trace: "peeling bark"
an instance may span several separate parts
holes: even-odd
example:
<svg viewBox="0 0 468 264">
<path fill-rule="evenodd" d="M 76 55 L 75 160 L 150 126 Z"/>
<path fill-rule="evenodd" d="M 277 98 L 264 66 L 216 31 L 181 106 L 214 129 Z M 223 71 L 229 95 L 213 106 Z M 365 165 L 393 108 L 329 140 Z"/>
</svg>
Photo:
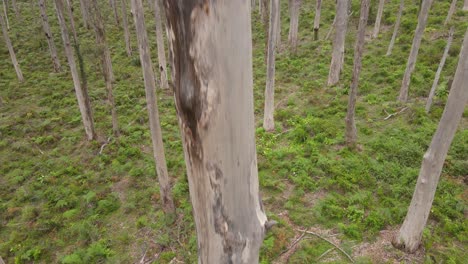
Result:
<svg viewBox="0 0 468 264">
<path fill-rule="evenodd" d="M 264 236 L 267 219 L 260 200 L 254 130 L 252 54 L 250 7 L 250 1 L 164 0 L 170 40 L 172 58 L 175 99 L 183 141 L 190 192 L 197 232 L 199 263 L 258 263 L 259 251 Z"/>
<path fill-rule="evenodd" d="M 290 20 L 290 25 L 288 39 L 291 48 L 294 52 L 297 50 L 298 40 L 298 35 L 299 17 L 300 7 L 302 0 L 289 0 Z"/>
<path fill-rule="evenodd" d="M 322 0 L 316 0 L 315 16 L 314 21 L 314 40 L 318 40 L 319 38 L 319 32 L 320 22 L 321 10 L 321 6 Z"/>
<path fill-rule="evenodd" d="M 61 66 L 60 61 L 58 58 L 56 47 L 54 42 L 49 24 L 48 17 L 46 11 L 45 1 L 43 0 L 39 0 L 39 6 L 42 20 L 42 24 L 43 28 L 47 41 L 52 60 L 54 67 L 54 71 L 56 72 L 60 72 L 61 70 Z"/>
<path fill-rule="evenodd" d="M 11 60 L 16 72 L 19 81 L 22 82 L 24 81 L 24 78 L 18 62 L 16 56 L 14 49 L 8 34 L 8 30 L 3 16 L 0 13 L 0 22 L 2 29 L 3 37 L 6 43 L 10 56 Z"/>
<path fill-rule="evenodd" d="M 404 0 L 400 0 L 399 10 L 398 12 L 397 19 L 395 24 L 394 29 L 390 43 L 387 51 L 386 56 L 390 56 L 392 52 L 396 38 L 398 31 L 400 26 L 402 13 L 404 8 Z"/>
<path fill-rule="evenodd" d="M 166 65 L 167 67 L 163 35 L 162 24 L 160 5 L 160 0 L 154 0 L 154 6 L 153 4 L 155 18 L 156 34 L 158 57 L 159 67 L 158 67 L 160 75 L 160 84 L 163 89 L 168 89 L 169 87 L 167 77 L 167 70 Z"/>
<path fill-rule="evenodd" d="M 379 34 L 381 21 L 384 7 L 385 1 L 386 0 L 379 0 L 378 12 L 377 15 L 373 32 L 372 37 L 373 38 L 377 38 L 378 34 Z"/>
<path fill-rule="evenodd" d="M 350 0 L 337 0 L 336 23 L 336 30 L 333 45 L 332 59 L 331 61 L 328 79 L 328 86 L 335 85 L 339 80 L 340 74 L 342 70 L 344 62 L 345 42 L 346 33 L 347 29 L 347 24 L 348 16 L 347 11 L 349 3 L 347 2 Z"/>
<path fill-rule="evenodd" d="M 452 0 L 447 16 L 445 21 L 444 22 L 444 26 L 447 25 L 447 24 L 450 20 L 454 12 L 455 12 L 457 0 Z"/>
<path fill-rule="evenodd" d="M 126 0 L 121 0 L 122 16 L 123 23 L 124 35 L 126 46 L 126 50 L 127 54 L 129 57 L 132 56 L 132 50 L 130 38 L 130 33 L 128 23 L 127 8 L 127 4 Z"/>
</svg>

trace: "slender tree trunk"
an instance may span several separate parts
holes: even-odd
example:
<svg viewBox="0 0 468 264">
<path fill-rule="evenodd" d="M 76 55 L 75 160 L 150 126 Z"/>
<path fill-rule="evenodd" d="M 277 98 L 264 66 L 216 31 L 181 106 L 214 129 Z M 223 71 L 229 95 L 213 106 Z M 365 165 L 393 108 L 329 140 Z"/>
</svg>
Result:
<svg viewBox="0 0 468 264">
<path fill-rule="evenodd" d="M 54 67 L 54 71 L 56 72 L 60 72 L 61 70 L 61 66 L 60 61 L 58 58 L 57 52 L 53 39 L 47 16 L 45 2 L 44 0 L 39 0 L 39 6 L 42 20 L 42 24 L 43 28 L 47 41 L 52 60 Z"/>
<path fill-rule="evenodd" d="M 410 83 L 411 75 L 415 68 L 418 53 L 421 42 L 426 25 L 429 12 L 430 8 L 432 4 L 433 0 L 423 0 L 422 7 L 421 5 L 421 10 L 418 17 L 418 24 L 415 33 L 411 50 L 406 67 L 405 74 L 403 78 L 399 96 L 398 99 L 401 102 L 406 102 L 408 97 L 408 92 Z"/>
<path fill-rule="evenodd" d="M 394 28 L 391 40 L 387 51 L 386 56 L 390 56 L 392 52 L 393 48 L 396 38 L 398 31 L 400 26 L 402 13 L 404 8 L 404 0 L 400 0 L 399 10 L 398 13 L 396 22 Z"/>
<path fill-rule="evenodd" d="M 4 18 L 7 31 L 8 31 L 10 30 L 10 26 L 9 22 L 8 13 L 7 8 L 8 10 L 6 3 L 7 0 L 3 0 L 2 2 L 3 6 Z"/>
<path fill-rule="evenodd" d="M 7 46 L 12 62 L 12 63 L 14 67 L 19 81 L 22 82 L 24 81 L 24 78 L 18 62 L 16 56 L 14 49 L 8 34 L 8 30 L 6 26 L 6 23 L 3 16 L 0 13 L 0 23 L 2 28 L 3 36 Z"/>
<path fill-rule="evenodd" d="M 130 33 L 128 23 L 127 9 L 127 5 L 126 0 L 121 0 L 122 14 L 123 25 L 125 42 L 126 44 L 126 50 L 127 54 L 129 57 L 132 56 L 132 50 L 130 38 Z"/>
<path fill-rule="evenodd" d="M 259 0 L 261 19 L 264 25 L 268 23 L 268 1 L 270 0 Z M 266 29 L 268 30 L 268 25 L 266 25 Z"/>
<path fill-rule="evenodd" d="M 164 209 L 166 212 L 173 213 L 175 209 L 171 191 L 170 182 L 168 174 L 165 156 L 160 123 L 157 103 L 155 78 L 150 56 L 149 43 L 146 28 L 142 0 L 131 0 L 132 8 L 134 15 L 134 21 L 136 29 L 139 50 L 145 86 L 146 97 L 153 148 L 153 153 L 156 164 L 156 168 L 160 189 L 160 193 Z"/>
<path fill-rule="evenodd" d="M 462 116 L 463 112 L 468 101 L 468 60 L 468 30 L 465 34 L 464 41 L 453 83 L 446 105 L 437 129 L 432 139 L 430 146 L 424 155 L 415 190 L 405 220 L 393 242 L 394 246 L 409 252 L 413 252 L 420 246 L 422 234 L 428 218 L 444 162 Z"/>
<path fill-rule="evenodd" d="M 73 10 L 72 7 L 72 2 L 71 4 L 70 0 L 66 0 L 67 5 L 66 6 L 67 12 L 69 16 L 70 20 L 70 25 L 72 32 L 75 43 L 77 43 L 78 40 L 76 28 L 74 20 Z"/>
<path fill-rule="evenodd" d="M 85 130 L 88 140 L 92 140 L 96 138 L 92 113 L 90 101 L 87 90 L 87 87 L 81 84 L 70 41 L 69 36 L 68 30 L 66 24 L 64 14 L 64 7 L 63 0 L 55 0 L 55 5 L 61 31 L 62 37 L 64 44 L 65 54 L 67 58 L 71 73 L 73 81 L 78 103 L 80 109 L 81 115 Z"/>
<path fill-rule="evenodd" d="M 314 21 L 314 40 L 318 41 L 319 37 L 320 17 L 321 15 L 321 6 L 322 0 L 316 0 L 315 16 Z"/>
<path fill-rule="evenodd" d="M 456 4 L 457 0 L 452 0 L 448 13 L 446 19 L 444 23 L 444 26 L 449 22 L 452 16 L 455 11 L 456 8 Z"/>
<path fill-rule="evenodd" d="M 277 24 L 278 16 L 279 0 L 270 0 L 270 22 L 268 46 L 267 61 L 267 77 L 265 93 L 264 119 L 263 126 L 266 131 L 273 131 L 275 126 L 274 123 L 274 95 L 275 73 L 275 56 L 276 52 Z"/>
<path fill-rule="evenodd" d="M 107 98 L 109 106 L 111 110 L 112 122 L 113 133 L 116 138 L 120 135 L 119 131 L 117 114 L 114 100 L 113 91 L 113 86 L 114 80 L 111 57 L 110 51 L 108 47 L 105 35 L 105 29 L 101 13 L 98 6 L 97 0 L 89 0 L 90 5 L 90 9 L 89 9 L 96 38 L 96 43 L 100 53 L 101 53 L 101 62 L 103 70 L 103 74 L 105 82 L 107 93 Z"/>
<path fill-rule="evenodd" d="M 254 131 L 252 53 L 250 7 L 249 1 L 209 1 L 200 6 L 197 0 L 174 1 L 164 0 L 171 35 L 176 36 L 171 39 L 171 48 L 174 52 L 174 70 L 173 75 L 176 103 L 183 140 L 190 192 L 198 238 L 198 263 L 258 263 L 259 252 L 268 223 L 259 195 L 259 189 Z M 271 23 L 275 28 L 277 23 Z M 274 0 L 277 6 L 278 0 Z"/>
<path fill-rule="evenodd" d="M 17 3 L 16 0 L 12 0 L 12 5 L 17 19 L 20 19 L 21 18 L 18 6 L 17 7 Z"/>
<path fill-rule="evenodd" d="M 468 0 L 464 0 L 463 12 L 464 11 L 468 11 Z"/>
<path fill-rule="evenodd" d="M 437 71 L 435 77 L 434 81 L 432 86 L 426 103 L 426 108 L 425 106 L 426 113 L 429 113 L 432 103 L 436 88 L 437 88 L 438 82 L 447 57 L 453 39 L 454 27 L 451 27 L 450 29 L 448 38 L 446 46 L 441 60 Z"/>
<path fill-rule="evenodd" d="M 167 67 L 165 50 L 164 43 L 162 25 L 162 23 L 160 5 L 160 0 L 153 0 L 154 2 L 154 9 L 156 29 L 156 37 L 157 43 L 158 57 L 159 67 L 158 67 L 160 75 L 160 84 L 163 89 L 168 89 L 169 87 L 167 77 Z"/>
<path fill-rule="evenodd" d="M 328 40 L 332 32 L 335 27 L 336 21 L 336 16 L 335 16 L 333 21 L 327 34 L 325 38 L 325 40 Z"/>
<path fill-rule="evenodd" d="M 298 40 L 298 34 L 299 18 L 299 14 L 300 10 L 301 0 L 289 0 L 290 20 L 290 25 L 288 39 L 291 48 L 294 52 L 297 50 Z"/>
<path fill-rule="evenodd" d="M 335 36 L 333 44 L 333 48 L 332 57 L 328 79 L 328 86 L 334 85 L 338 83 L 341 71 L 343 67 L 344 60 L 345 44 L 345 40 L 347 28 L 347 22 L 348 16 L 347 12 L 348 4 L 348 0 L 337 0 L 336 23 L 336 29 Z"/>
<path fill-rule="evenodd" d="M 372 37 L 373 38 L 377 38 L 378 34 L 379 34 L 381 21 L 384 7 L 385 1 L 386 0 L 379 0 L 378 12 L 377 15 L 373 32 Z"/>
<path fill-rule="evenodd" d="M 88 20 L 89 22 L 89 17 L 87 7 L 87 1 L 89 0 L 80 0 L 80 8 L 82 16 L 83 23 L 86 28 L 89 29 L 89 25 Z"/>
<path fill-rule="evenodd" d="M 117 6 L 115 2 L 115 0 L 110 0 L 110 4 L 113 11 L 114 18 L 116 22 L 117 25 L 120 25 L 120 22 L 118 14 L 118 10 Z"/>
</svg>

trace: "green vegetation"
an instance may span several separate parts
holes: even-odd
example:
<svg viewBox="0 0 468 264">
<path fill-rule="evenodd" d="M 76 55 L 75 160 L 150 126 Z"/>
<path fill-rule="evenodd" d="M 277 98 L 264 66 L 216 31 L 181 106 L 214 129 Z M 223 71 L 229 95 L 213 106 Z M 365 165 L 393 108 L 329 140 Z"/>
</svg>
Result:
<svg viewBox="0 0 468 264">
<path fill-rule="evenodd" d="M 115 99 L 122 135 L 107 142 L 112 132 L 110 110 L 105 102 L 106 93 L 92 32 L 84 30 L 77 7 L 75 12 L 99 139 L 93 142 L 86 142 L 69 72 L 54 73 L 41 27 L 38 7 L 18 0 L 23 20 L 10 16 L 10 33 L 26 82 L 18 83 L 5 46 L 0 44 L 0 95 L 4 102 L 0 109 L 0 255 L 9 263 L 135 263 L 143 256 L 158 256 L 154 263 L 168 263 L 175 257 L 185 263 L 196 263 L 197 246 L 180 137 L 172 94 L 168 91 L 157 91 L 166 154 L 177 210 L 176 215 L 165 215 L 161 208 L 149 133 L 142 75 L 137 54 L 130 58 L 126 56 L 122 29 L 116 26 L 111 15 L 107 16 L 106 29 L 116 78 Z M 356 253 L 359 246 L 377 241 L 383 232 L 394 230 L 402 223 L 411 198 L 423 155 L 429 144 L 443 110 L 448 90 L 447 83 L 454 73 L 463 35 L 468 25 L 468 14 L 461 11 L 461 0 L 452 19 L 456 29 L 453 44 L 443 72 L 431 113 L 425 115 L 424 104 L 444 48 L 447 29 L 442 26 L 451 1 L 434 1 L 410 88 L 410 100 L 405 111 L 386 120 L 387 115 L 400 111 L 404 106 L 396 102 L 417 19 L 417 5 L 408 0 L 392 56 L 385 57 L 399 1 L 386 3 L 380 37 L 366 43 L 356 112 L 359 150 L 344 148 L 344 120 L 352 69 L 355 26 L 359 17 L 359 1 L 353 1 L 344 69 L 340 85 L 326 88 L 332 41 L 313 41 L 314 4 L 306 0 L 301 10 L 299 33 L 300 43 L 296 54 L 290 53 L 286 44 L 289 21 L 286 1 L 282 1 L 282 44 L 276 63 L 276 132 L 266 133 L 261 126 L 265 83 L 264 34 L 258 11 L 253 12 L 254 86 L 258 162 L 261 190 L 268 217 L 279 222 L 267 235 L 260 255 L 262 264 L 276 261 L 299 233 L 296 229 L 315 229 L 336 234 L 334 238 L 346 252 L 355 254 L 358 263 L 381 263 L 392 260 Z M 468 155 L 468 110 L 464 116 L 446 161 L 424 237 L 425 263 L 463 263 L 468 251 L 467 191 Z M 320 256 L 332 246 L 316 236 L 302 240 L 288 260 L 292 263 L 314 263 L 318 260 L 345 264 L 347 259 L 336 251 Z M 324 1 L 320 34 L 322 40 L 333 20 L 335 1 Z M 48 5 L 49 18 L 62 62 L 67 70 L 53 6 Z M 148 8 L 146 17 L 152 45 L 153 61 L 157 60 L 152 17 Z M 396 260 L 405 254 L 384 246 L 383 250 Z M 374 22 L 378 1 L 373 0 L 369 24 Z M 101 2 L 105 12 L 111 13 L 106 1 Z"/>
</svg>

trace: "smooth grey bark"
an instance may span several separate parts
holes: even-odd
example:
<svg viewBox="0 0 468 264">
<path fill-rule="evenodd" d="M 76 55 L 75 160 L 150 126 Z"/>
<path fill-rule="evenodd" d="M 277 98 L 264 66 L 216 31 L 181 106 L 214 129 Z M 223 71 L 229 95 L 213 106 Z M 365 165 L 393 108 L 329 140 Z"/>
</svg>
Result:
<svg viewBox="0 0 468 264">
<path fill-rule="evenodd" d="M 173 52 L 173 75 L 176 104 L 183 141 L 190 193 L 197 233 L 198 245 L 198 263 L 204 264 L 213 263 L 258 263 L 260 249 L 268 223 L 260 200 L 254 129 L 252 50 L 250 1 L 211 1 L 189 0 L 180 1 L 164 0 L 170 35 L 170 45 Z"/>
<path fill-rule="evenodd" d="M 173 201 L 167 168 L 162 137 L 158 108 L 157 103 L 155 77 L 151 60 L 148 39 L 145 22 L 143 6 L 142 0 L 131 0 L 131 3 L 134 16 L 134 22 L 136 29 L 140 58 L 144 80 L 147 105 L 153 150 L 153 155 L 155 160 L 157 173 L 160 189 L 160 193 L 163 207 L 166 212 L 171 213 L 175 212 L 174 202 Z"/>
<path fill-rule="evenodd" d="M 347 28 L 347 24 L 348 16 L 347 12 L 348 6 L 348 0 L 337 0 L 336 23 L 336 29 L 335 36 L 333 44 L 333 50 L 328 79 L 328 86 L 334 85 L 338 83 L 341 71 L 343 67 L 344 61 L 345 43 L 345 39 Z"/>
<path fill-rule="evenodd" d="M 320 22 L 321 10 L 321 6 L 322 0 L 316 0 L 315 16 L 314 21 L 314 40 L 318 40 L 319 38 L 319 32 Z"/>
<path fill-rule="evenodd" d="M 159 67 L 158 68 L 160 76 L 160 84 L 163 89 L 168 89 L 169 87 L 167 77 L 167 66 L 165 50 L 163 35 L 162 23 L 160 5 L 160 0 L 154 0 L 154 5 L 153 3 L 155 19 L 156 35 L 157 44 L 158 56 Z"/>
<path fill-rule="evenodd" d="M 392 52 L 396 38 L 400 26 L 401 20 L 401 19 L 404 7 L 404 0 L 400 0 L 399 10 L 393 32 L 391 40 L 387 51 L 386 56 L 390 56 Z"/>
<path fill-rule="evenodd" d="M 24 78 L 18 62 L 16 56 L 14 49 L 8 34 L 8 31 L 4 17 L 0 13 L 0 22 L 2 29 L 3 37 L 9 52 L 11 60 L 17 75 L 18 80 L 23 83 L 24 79 Z"/>
<path fill-rule="evenodd" d="M 358 86 L 360 74 L 362 67 L 362 58 L 365 41 L 365 36 L 367 23 L 369 12 L 370 0 L 361 0 L 361 4 L 360 17 L 358 28 L 357 37 L 355 45 L 353 73 L 351 86 L 350 88 L 348 105 L 346 119 L 345 118 L 346 124 L 345 138 L 347 146 L 353 147 L 356 145 L 357 139 L 357 131 L 355 123 L 355 107 L 356 103 Z"/>
<path fill-rule="evenodd" d="M 66 7 L 70 22 L 70 25 L 72 32 L 75 43 L 77 43 L 78 40 L 76 28 L 74 20 L 73 10 L 72 7 L 72 3 L 69 1 L 71 0 L 66 0 L 67 5 L 66 6 Z"/>
<path fill-rule="evenodd" d="M 60 72 L 61 70 L 61 66 L 60 61 L 58 57 L 56 48 L 51 31 L 46 10 L 45 1 L 43 0 L 38 0 L 42 23 L 43 28 L 47 41 L 49 49 L 55 72 Z"/>
<path fill-rule="evenodd" d="M 464 11 L 468 11 L 468 0 L 464 0 L 463 12 Z"/>
<path fill-rule="evenodd" d="M 418 18 L 418 23 L 413 40 L 411 51 L 408 60 L 400 91 L 399 98 L 398 96 L 398 101 L 402 102 L 406 102 L 408 97 L 409 85 L 410 85 L 411 77 L 412 72 L 414 71 L 421 42 L 426 25 L 429 12 L 430 8 L 432 4 L 433 0 L 422 0 L 421 10 L 420 10 Z"/>
<path fill-rule="evenodd" d="M 377 15 L 376 19 L 372 36 L 372 38 L 377 38 L 378 34 L 379 34 L 381 21 L 384 7 L 385 1 L 386 0 L 379 0 L 378 12 Z"/>
<path fill-rule="evenodd" d="M 64 5 L 63 0 L 55 0 L 55 6 L 58 19 L 61 31 L 63 43 L 64 43 L 65 54 L 67 58 L 71 73 L 74 85 L 76 95 L 82 119 L 87 137 L 88 140 L 92 140 L 96 138 L 90 100 L 88 94 L 86 85 L 81 84 L 74 56 L 69 37 L 68 29 L 66 23 L 64 15 Z"/>
<path fill-rule="evenodd" d="M 395 247 L 402 249 L 408 252 L 413 252 L 418 248 L 421 243 L 422 233 L 427 221 L 446 156 L 459 124 L 465 107 L 468 102 L 468 61 L 468 31 L 465 32 L 464 43 L 461 51 L 457 68 L 451 90 L 443 113 L 437 129 L 432 139 L 430 146 L 424 155 L 415 190 L 405 219 L 398 233 L 392 242 Z"/>
<path fill-rule="evenodd" d="M 449 33 L 446 46 L 441 60 L 436 73 L 434 81 L 432 86 L 426 103 L 426 108 L 425 106 L 426 113 L 429 113 L 432 103 L 436 88 L 437 88 L 438 82 L 440 78 L 440 75 L 445 64 L 446 59 L 453 39 L 454 29 L 454 27 L 451 27 Z"/>
<path fill-rule="evenodd" d="M 302 0 L 289 0 L 290 22 L 288 41 L 292 50 L 295 52 L 297 50 L 298 40 L 298 33 L 299 19 L 300 7 Z"/>
<path fill-rule="evenodd" d="M 82 16 L 83 23 L 86 28 L 89 29 L 89 25 L 88 20 L 89 22 L 89 17 L 87 3 L 88 0 L 79 0 L 80 2 L 80 8 Z"/>
<path fill-rule="evenodd" d="M 456 7 L 456 4 L 457 0 L 452 0 L 447 16 L 445 21 L 444 22 L 444 26 L 449 22 L 452 16 L 455 11 Z"/>
<path fill-rule="evenodd" d="M 113 11 L 114 18 L 116 22 L 117 25 L 120 25 L 120 20 L 118 14 L 118 8 L 116 2 L 115 4 L 115 0 L 109 0 L 110 2 L 111 7 Z"/>
<path fill-rule="evenodd" d="M 278 1 L 277 16 L 278 16 L 277 23 L 278 23 L 277 27 L 277 31 L 276 46 L 279 47 L 281 46 L 281 2 L 280 0 Z"/>
<path fill-rule="evenodd" d="M 125 42 L 126 46 L 126 50 L 127 54 L 129 57 L 132 56 L 132 50 L 130 38 L 130 32 L 128 24 L 127 7 L 127 5 L 126 0 L 121 0 L 122 16 L 123 25 Z"/>
<path fill-rule="evenodd" d="M 275 127 L 274 120 L 274 96 L 275 74 L 275 62 L 276 46 L 277 30 L 276 28 L 278 25 L 277 21 L 278 19 L 279 0 L 270 0 L 270 23 L 268 44 L 267 61 L 267 76 L 265 93 L 264 116 L 263 126 L 266 131 L 273 131 Z"/>
<path fill-rule="evenodd" d="M 3 6 L 4 18 L 6 27 L 8 31 L 10 30 L 10 26 L 9 21 L 7 8 L 6 1 L 8 0 L 3 0 L 2 2 Z"/>
</svg>

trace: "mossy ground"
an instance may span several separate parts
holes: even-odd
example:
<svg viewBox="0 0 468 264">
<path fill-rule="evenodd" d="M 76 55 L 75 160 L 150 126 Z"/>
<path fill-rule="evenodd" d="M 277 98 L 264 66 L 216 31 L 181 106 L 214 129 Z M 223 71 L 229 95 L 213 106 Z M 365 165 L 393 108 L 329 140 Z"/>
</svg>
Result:
<svg viewBox="0 0 468 264">
<path fill-rule="evenodd" d="M 79 33 L 99 140 L 86 143 L 69 71 L 54 74 L 43 35 L 37 6 L 19 0 L 22 18 L 17 20 L 10 9 L 11 36 L 26 82 L 18 83 L 5 46 L 0 46 L 0 95 L 3 100 L 0 115 L 0 254 L 7 263 L 135 263 L 146 253 L 146 259 L 155 259 L 154 263 L 168 263 L 175 258 L 185 263 L 196 263 L 197 246 L 177 119 L 171 91 L 157 91 L 167 161 L 177 208 L 177 215 L 165 215 L 161 208 L 149 133 L 142 75 L 137 54 L 126 57 L 122 31 L 108 15 L 106 25 L 116 79 L 115 98 L 122 135 L 118 138 L 112 138 L 111 119 L 92 31 L 84 30 L 77 6 L 75 19 L 79 26 Z M 463 35 L 468 25 L 468 14 L 462 12 L 460 0 L 452 24 L 456 27 L 454 40 L 438 89 L 435 104 L 430 114 L 424 113 L 424 104 L 445 45 L 445 34 L 449 28 L 442 25 L 450 4 L 448 0 L 434 2 L 410 87 L 410 101 L 404 106 L 396 101 L 417 20 L 418 5 L 407 0 L 401 27 L 392 56 L 385 56 L 400 1 L 386 3 L 381 33 L 378 38 L 366 42 L 356 113 L 359 141 L 359 150 L 344 148 L 344 120 L 352 71 L 354 39 L 359 12 L 359 1 L 354 1 L 346 45 L 345 67 L 339 85 L 326 87 L 331 51 L 331 40 L 323 40 L 334 17 L 334 1 L 324 1 L 319 41 L 313 41 L 314 1 L 304 1 L 301 11 L 299 33 L 300 43 L 296 53 L 289 52 L 287 44 L 288 18 L 287 1 L 282 1 L 282 45 L 276 61 L 275 113 L 276 131 L 268 134 L 262 129 L 263 95 L 265 84 L 264 33 L 258 12 L 254 10 L 252 18 L 254 53 L 254 89 L 259 177 L 264 204 L 269 218 L 279 222 L 266 237 L 261 254 L 261 263 L 275 262 L 298 235 L 297 228 L 321 230 L 362 263 L 376 263 L 411 260 L 407 255 L 388 247 L 381 248 L 394 258 L 357 254 L 359 246 L 375 243 L 385 230 L 395 230 L 402 223 L 411 198 L 423 154 L 429 144 L 443 110 L 447 93 L 447 82 L 454 74 Z M 467 219 L 468 124 L 466 111 L 447 158 L 424 236 L 420 260 L 426 263 L 462 263 L 467 259 L 468 225 Z M 320 238 L 307 237 L 290 252 L 289 263 L 346 262 L 346 258 L 335 251 L 319 259 L 331 246 Z M 48 12 L 62 64 L 67 69 L 55 14 L 51 3 Z M 151 44 L 155 42 L 153 17 L 147 8 L 146 18 Z M 369 24 L 375 19 L 378 1 L 373 0 Z M 404 112 L 386 120 L 387 114 L 396 112 L 407 106 Z M 103 12 L 111 14 L 106 1 L 102 1 Z M 157 57 L 155 43 L 152 49 L 154 63 Z M 99 152 L 110 136 L 110 142 Z M 132 34 L 134 50 L 136 43 Z"/>
</svg>

